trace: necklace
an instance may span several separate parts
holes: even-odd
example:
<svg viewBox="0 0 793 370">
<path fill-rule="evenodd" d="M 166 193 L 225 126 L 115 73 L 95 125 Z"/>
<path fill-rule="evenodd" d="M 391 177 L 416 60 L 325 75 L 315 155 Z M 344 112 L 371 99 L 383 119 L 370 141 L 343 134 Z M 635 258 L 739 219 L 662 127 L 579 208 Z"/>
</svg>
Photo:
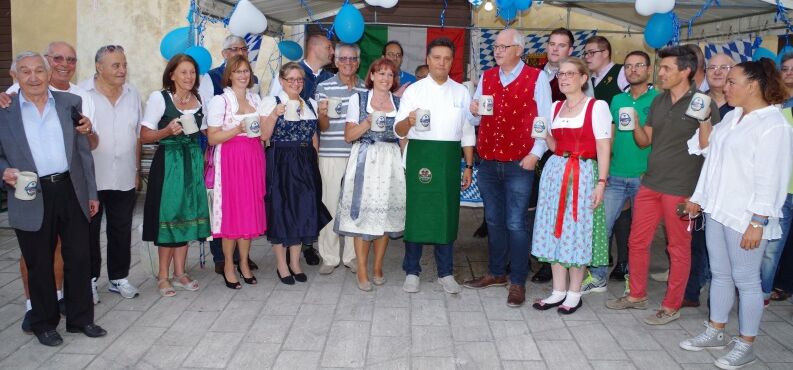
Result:
<svg viewBox="0 0 793 370">
<path fill-rule="evenodd" d="M 373 95 L 372 100 L 372 105 L 381 106 L 383 106 L 387 104 L 389 97 L 387 94 L 384 98 L 379 98 L 375 95 Z"/>
<path fill-rule="evenodd" d="M 572 105 L 570 105 L 568 104 L 569 100 L 566 100 L 565 103 L 565 108 L 569 114 L 571 112 L 581 104 L 587 97 L 585 96 L 582 98 L 576 103 Z"/>
<path fill-rule="evenodd" d="M 190 92 L 188 92 L 186 97 L 181 97 L 174 93 L 174 95 L 177 99 L 177 102 L 180 104 L 184 105 L 191 101 L 192 95 Z"/>
</svg>

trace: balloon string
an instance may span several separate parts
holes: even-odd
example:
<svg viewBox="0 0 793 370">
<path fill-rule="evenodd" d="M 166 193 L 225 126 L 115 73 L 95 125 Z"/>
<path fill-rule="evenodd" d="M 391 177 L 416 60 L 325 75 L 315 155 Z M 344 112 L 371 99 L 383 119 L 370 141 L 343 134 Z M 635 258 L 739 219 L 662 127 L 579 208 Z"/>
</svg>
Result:
<svg viewBox="0 0 793 370">
<path fill-rule="evenodd" d="M 441 28 L 444 28 L 445 26 L 445 15 L 448 5 L 448 4 L 447 0 L 444 0 L 444 7 L 440 15 L 440 24 Z"/>
<path fill-rule="evenodd" d="M 786 27 L 786 31 L 789 32 L 793 31 L 793 25 L 787 15 L 787 12 L 784 6 L 782 5 L 781 0 L 776 0 L 777 12 L 775 17 L 775 21 L 778 22 L 780 21 L 784 23 Z M 786 40 L 787 43 L 787 37 Z"/>
<path fill-rule="evenodd" d="M 302 8 L 304 8 L 306 12 L 310 22 L 316 24 L 321 30 L 325 32 L 328 39 L 332 39 L 334 34 L 333 27 L 328 28 L 322 25 L 319 21 L 314 19 L 314 15 L 313 12 L 308 4 L 305 0 L 300 0 L 300 4 Z M 344 4 L 342 6 L 349 4 L 349 0 L 345 0 Z"/>
</svg>

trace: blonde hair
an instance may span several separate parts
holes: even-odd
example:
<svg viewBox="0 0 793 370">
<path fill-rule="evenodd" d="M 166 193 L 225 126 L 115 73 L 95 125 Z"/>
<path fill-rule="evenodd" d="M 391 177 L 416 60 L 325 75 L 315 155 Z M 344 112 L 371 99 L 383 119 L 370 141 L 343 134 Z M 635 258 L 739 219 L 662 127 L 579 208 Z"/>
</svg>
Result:
<svg viewBox="0 0 793 370">
<path fill-rule="evenodd" d="M 292 70 L 298 70 L 301 74 L 302 77 L 305 77 L 305 72 L 303 68 L 296 62 L 288 62 L 281 67 L 279 71 L 279 77 L 282 79 L 286 79 L 287 74 Z"/>
<path fill-rule="evenodd" d="M 582 59 L 575 57 L 565 57 L 559 61 L 559 66 L 566 63 L 574 65 L 578 72 L 582 74 L 587 76 L 587 81 L 591 76 L 590 71 L 586 64 Z M 588 82 L 581 87 L 582 92 L 588 90 Z"/>
</svg>

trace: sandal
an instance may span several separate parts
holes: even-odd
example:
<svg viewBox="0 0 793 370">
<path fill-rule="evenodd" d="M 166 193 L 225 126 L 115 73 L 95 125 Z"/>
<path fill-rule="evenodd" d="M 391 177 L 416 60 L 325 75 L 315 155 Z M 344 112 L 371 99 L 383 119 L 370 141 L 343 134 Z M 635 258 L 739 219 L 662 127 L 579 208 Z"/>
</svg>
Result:
<svg viewBox="0 0 793 370">
<path fill-rule="evenodd" d="M 781 289 L 777 288 L 776 288 L 771 292 L 770 299 L 770 300 L 775 301 L 784 301 L 791 297 L 791 293 L 789 293 Z"/>
<path fill-rule="evenodd" d="M 159 293 L 164 297 L 172 297 L 176 295 L 176 293 L 173 287 L 170 283 L 168 279 L 161 279 L 159 280 L 158 281 L 158 285 Z M 162 286 L 164 285 L 163 283 L 167 284 L 167 286 Z"/>
<path fill-rule="evenodd" d="M 198 281 L 191 279 L 187 273 L 180 275 L 174 275 L 175 279 L 172 284 L 176 287 L 189 291 L 195 291 L 199 289 Z M 182 279 L 186 279 L 188 281 L 183 284 Z"/>
</svg>

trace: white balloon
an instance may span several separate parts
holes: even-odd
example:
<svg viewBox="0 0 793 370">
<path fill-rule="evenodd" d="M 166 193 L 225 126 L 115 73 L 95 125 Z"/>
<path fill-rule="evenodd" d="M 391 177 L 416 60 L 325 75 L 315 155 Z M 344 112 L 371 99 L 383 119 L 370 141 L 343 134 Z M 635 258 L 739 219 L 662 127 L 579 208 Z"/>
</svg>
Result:
<svg viewBox="0 0 793 370">
<path fill-rule="evenodd" d="M 398 2 L 398 0 L 380 0 L 380 6 L 384 8 L 391 8 L 395 6 Z"/>
<path fill-rule="evenodd" d="M 228 30 L 234 35 L 242 37 L 248 34 L 259 34 L 263 32 L 267 29 L 267 20 L 264 14 L 248 0 L 240 0 L 229 20 Z"/>
<path fill-rule="evenodd" d="M 656 0 L 655 3 L 655 9 L 656 9 L 655 13 L 667 13 L 673 10 L 673 9 L 675 5 L 675 0 Z"/>
<path fill-rule="evenodd" d="M 372 6 L 380 6 L 381 0 L 365 0 L 366 3 Z"/>
<path fill-rule="evenodd" d="M 655 13 L 655 5 L 653 0 L 636 0 L 635 7 L 637 13 L 643 16 L 649 16 Z"/>
</svg>

